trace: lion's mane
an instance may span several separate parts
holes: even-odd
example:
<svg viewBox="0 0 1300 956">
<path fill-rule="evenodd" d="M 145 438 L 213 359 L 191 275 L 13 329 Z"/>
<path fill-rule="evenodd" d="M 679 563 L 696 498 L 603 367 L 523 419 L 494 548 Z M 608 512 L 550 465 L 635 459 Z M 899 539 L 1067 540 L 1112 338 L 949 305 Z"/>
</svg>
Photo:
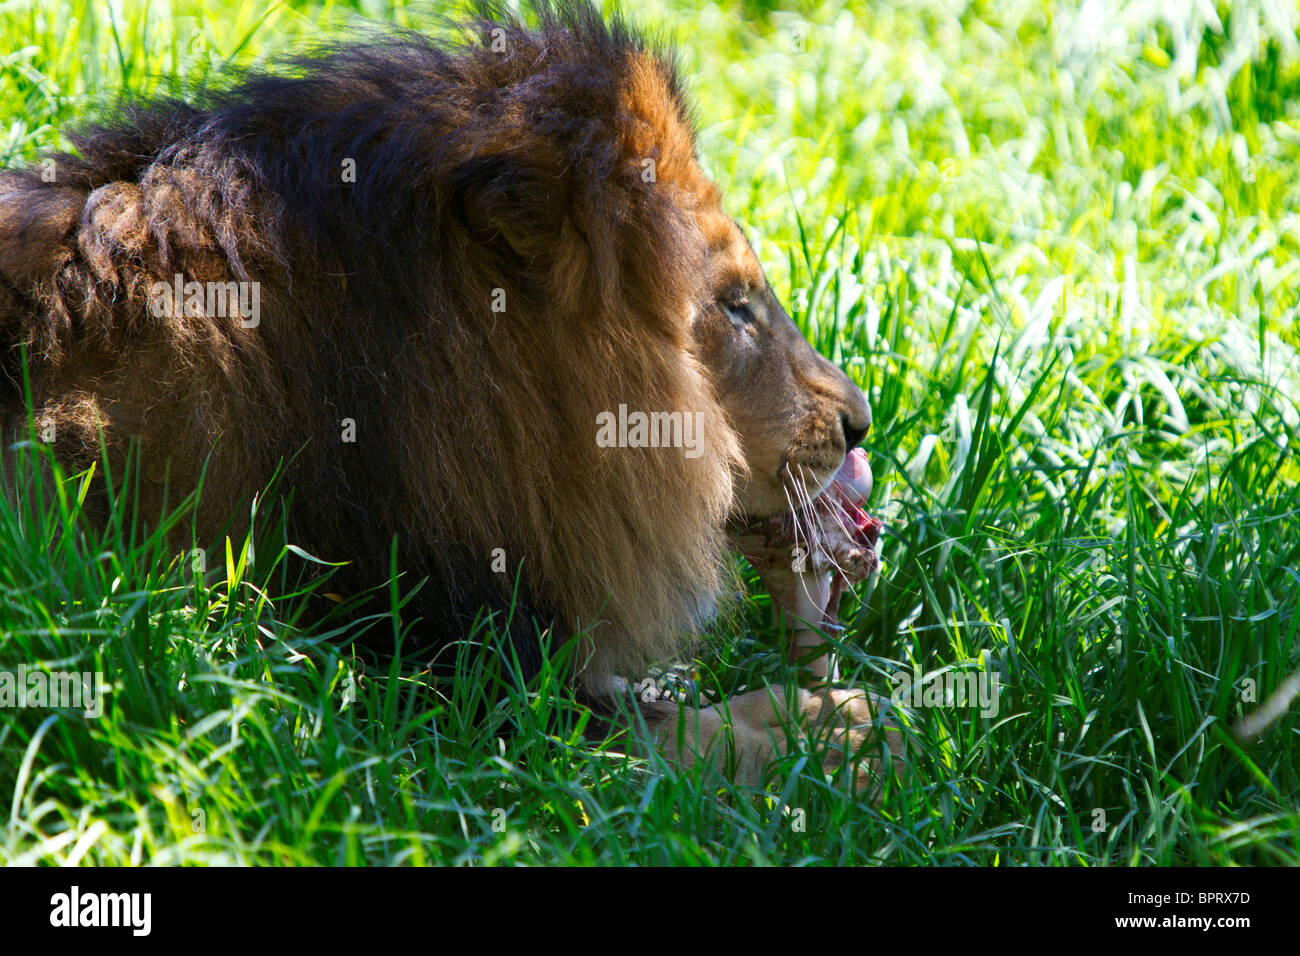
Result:
<svg viewBox="0 0 1300 956">
<path fill-rule="evenodd" d="M 99 458 L 99 429 L 120 462 L 134 440 L 142 450 L 142 511 L 152 515 L 203 480 L 199 535 L 216 535 L 280 467 L 296 495 L 290 528 L 295 542 L 326 559 L 351 561 L 345 580 L 360 589 L 386 580 L 394 535 L 407 584 L 429 578 L 403 616 L 421 615 L 431 641 L 462 636 L 480 608 L 507 608 L 521 567 L 514 626 L 524 654 L 536 655 L 534 620 L 590 635 L 588 675 L 628 672 L 667 655 L 710 614 L 724 581 L 724 525 L 739 464 L 736 438 L 691 347 L 688 321 L 701 289 L 706 243 L 691 212 L 714 189 L 697 173 L 693 135 L 671 59 L 584 5 L 540 5 L 531 26 L 502 13 L 479 18 L 459 43 L 392 31 L 300 55 L 278 73 L 255 72 L 182 101 L 164 98 L 121 105 L 113 121 L 83 129 L 50 166 L 0 172 L 0 413 L 7 443 L 26 428 L 25 373 L 36 419 L 55 423 L 55 454 L 74 468 Z M 596 443 L 597 415 L 629 409 L 699 413 L 704 442 L 698 459 L 671 448 L 602 448 Z M 255 328 L 235 317 L 148 311 L 149 289 L 179 274 L 189 282 L 259 282 L 261 318 Z M 355 442 L 342 441 L 345 419 L 355 423 Z M 502 548 L 509 572 L 491 569 Z"/>
</svg>

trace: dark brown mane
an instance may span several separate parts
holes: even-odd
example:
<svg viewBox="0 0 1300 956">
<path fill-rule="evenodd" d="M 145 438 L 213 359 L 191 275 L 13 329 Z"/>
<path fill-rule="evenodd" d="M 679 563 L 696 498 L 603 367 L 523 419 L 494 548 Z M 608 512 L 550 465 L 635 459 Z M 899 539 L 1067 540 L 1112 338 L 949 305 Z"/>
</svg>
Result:
<svg viewBox="0 0 1300 956">
<path fill-rule="evenodd" d="M 532 25 L 486 10 L 459 44 L 401 30 L 321 49 L 196 95 L 192 104 L 164 98 L 122 107 L 116 118 L 73 136 L 77 154 L 52 156 L 53 166 L 0 172 L 0 421 L 7 444 L 27 423 L 21 354 L 27 355 L 35 417 L 55 424 L 55 453 L 73 468 L 98 459 L 100 428 L 118 457 L 136 440 L 143 448 L 146 520 L 196 484 L 207 462 L 199 534 L 214 535 L 281 466 L 296 495 L 293 540 L 324 558 L 352 561 L 344 582 L 359 589 L 385 580 L 394 535 L 408 582 L 430 578 L 407 614 L 422 616 L 429 641 L 458 636 L 481 607 L 502 607 L 522 561 L 523 599 L 516 616 L 521 651 L 535 653 L 532 615 L 567 632 L 593 626 L 591 673 L 635 669 L 707 618 L 722 580 L 723 525 L 739 460 L 734 436 L 681 330 L 700 292 L 705 242 L 686 213 L 701 191 L 689 121 L 671 58 L 653 51 L 618 20 L 606 21 L 586 4 L 538 5 Z M 700 413 L 709 439 L 699 460 L 642 449 L 601 449 L 594 442 L 596 415 L 620 405 Z M 254 328 L 231 316 L 149 313 L 149 289 L 179 274 L 189 281 L 259 283 L 261 319 Z M 508 574 L 492 567 L 497 548 L 507 556 Z M 345 420 L 355 424 L 355 443 L 341 440 Z"/>
</svg>

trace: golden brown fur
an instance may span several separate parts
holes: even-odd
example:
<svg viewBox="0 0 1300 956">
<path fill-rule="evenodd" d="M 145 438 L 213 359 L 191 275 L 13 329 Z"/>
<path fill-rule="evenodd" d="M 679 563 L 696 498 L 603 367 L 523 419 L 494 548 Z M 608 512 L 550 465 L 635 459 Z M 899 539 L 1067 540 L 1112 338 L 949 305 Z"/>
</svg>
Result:
<svg viewBox="0 0 1300 956">
<path fill-rule="evenodd" d="M 281 74 L 253 74 L 190 105 L 164 100 L 124 107 L 118 120 L 75 136 L 79 154 L 55 156 L 52 167 L 0 172 L 0 407 L 6 443 L 26 429 L 22 357 L 25 353 L 35 421 L 51 425 L 56 455 L 75 470 L 98 458 L 100 429 L 117 466 L 138 440 L 144 466 L 139 517 L 151 521 L 205 478 L 197 525 L 201 540 L 214 540 L 280 466 L 297 495 L 291 530 L 295 542 L 326 559 L 350 561 L 345 581 L 359 590 L 385 581 L 393 537 L 407 582 L 429 579 L 407 610 L 431 644 L 460 637 L 480 608 L 506 608 L 522 569 L 512 637 L 525 659 L 537 660 L 535 625 L 588 634 L 583 682 L 598 694 L 613 674 L 641 675 L 646 662 L 668 658 L 708 619 L 723 588 L 727 517 L 783 510 L 791 480 L 816 495 L 870 423 L 862 393 L 802 340 L 768 289 L 757 260 L 696 163 L 694 137 L 671 61 L 583 6 L 540 6 L 536 28 L 496 14 L 459 47 L 403 32 L 306 55 Z M 697 413 L 704 438 L 699 458 L 673 448 L 598 447 L 596 417 L 619 408 Z M 258 283 L 259 321 L 197 309 L 150 313 L 150 289 L 179 275 L 186 281 Z M 492 568 L 501 548 L 510 571 Z"/>
</svg>

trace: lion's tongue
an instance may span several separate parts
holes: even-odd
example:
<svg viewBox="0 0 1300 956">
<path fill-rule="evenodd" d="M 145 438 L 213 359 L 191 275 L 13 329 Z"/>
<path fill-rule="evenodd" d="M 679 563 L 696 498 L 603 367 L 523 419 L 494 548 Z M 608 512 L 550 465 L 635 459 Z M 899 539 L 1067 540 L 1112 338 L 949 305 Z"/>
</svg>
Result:
<svg viewBox="0 0 1300 956">
<path fill-rule="evenodd" d="M 866 513 L 861 506 L 870 496 L 873 486 L 873 476 L 866 453 L 861 449 L 855 448 L 846 457 L 845 461 L 834 477 L 827 492 L 842 508 L 854 525 L 858 540 L 874 545 L 879 537 L 880 522 Z"/>
<path fill-rule="evenodd" d="M 846 457 L 844 462 L 832 480 L 831 490 L 845 506 L 859 506 L 869 498 L 873 487 L 873 476 L 866 453 L 861 448 L 855 448 Z"/>
</svg>

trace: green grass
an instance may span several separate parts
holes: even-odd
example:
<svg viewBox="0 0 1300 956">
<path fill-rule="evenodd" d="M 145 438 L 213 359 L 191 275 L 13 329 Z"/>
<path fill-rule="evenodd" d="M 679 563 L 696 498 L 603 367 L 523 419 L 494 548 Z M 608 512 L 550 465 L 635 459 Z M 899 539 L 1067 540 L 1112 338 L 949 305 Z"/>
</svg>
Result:
<svg viewBox="0 0 1300 956">
<path fill-rule="evenodd" d="M 877 420 L 867 445 L 878 475 L 872 509 L 889 520 L 883 575 L 844 606 L 853 678 L 885 693 L 898 671 L 996 670 L 1005 689 L 996 718 L 962 707 L 921 707 L 909 715 L 916 760 L 876 807 L 849 794 L 798 753 L 777 766 L 767 792 L 746 791 L 584 744 L 585 711 L 559 688 L 562 661 L 526 690 L 516 687 L 488 625 L 463 650 L 467 680 L 442 684 L 412 661 L 384 667 L 358 658 L 329 631 L 299 627 L 295 584 L 264 546 L 253 570 L 236 544 L 206 580 L 156 541 L 117 525 L 92 534 L 76 518 L 84 476 L 36 484 L 0 510 L 0 666 L 102 671 L 112 688 L 103 717 L 36 708 L 0 711 L 0 793 L 9 797 L 0 860 L 55 863 L 937 863 L 1102 865 L 1300 863 L 1300 720 L 1291 712 L 1259 741 L 1240 742 L 1230 727 L 1300 665 L 1300 471 L 1293 450 L 1300 437 L 1300 54 L 1296 20 L 1269 19 L 1287 5 L 1221 1 L 1210 24 L 1190 5 L 1111 4 L 1086 21 L 1072 2 L 830 2 L 783 12 L 764 2 L 638 7 L 637 18 L 677 33 L 699 112 L 703 157 L 807 335 L 868 389 Z M 0 162 L 28 162 L 123 83 L 136 90 L 191 84 L 229 61 L 251 63 L 359 12 L 406 22 L 403 4 L 231 4 L 13 1 L 0 7 Z M 760 593 L 716 631 L 698 666 L 703 687 L 721 691 L 785 677 Z M 20 477 L 47 467 L 36 446 L 19 454 Z"/>
</svg>

